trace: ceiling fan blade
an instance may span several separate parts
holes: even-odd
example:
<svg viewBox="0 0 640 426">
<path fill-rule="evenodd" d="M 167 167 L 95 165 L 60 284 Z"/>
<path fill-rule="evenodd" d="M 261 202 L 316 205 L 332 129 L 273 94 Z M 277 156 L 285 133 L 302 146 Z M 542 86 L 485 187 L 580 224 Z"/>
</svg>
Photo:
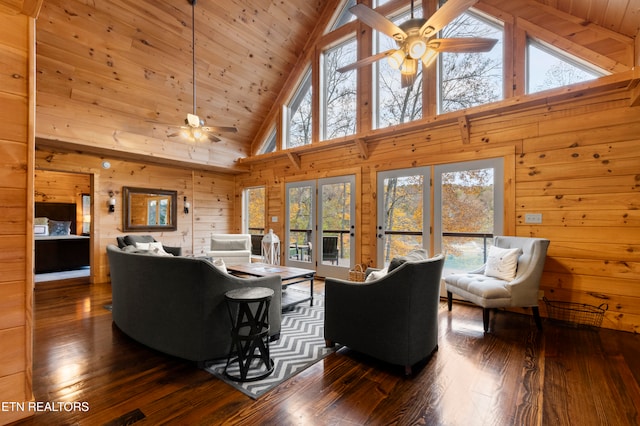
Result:
<svg viewBox="0 0 640 426">
<path fill-rule="evenodd" d="M 363 4 L 357 4 L 348 10 L 359 19 L 359 20 L 373 28 L 399 41 L 403 41 L 408 35 L 402 29 L 379 13 Z"/>
<path fill-rule="evenodd" d="M 483 38 L 447 38 L 443 39 L 433 39 L 428 42 L 428 47 L 439 52 L 488 52 L 494 47 L 498 40 L 497 39 Z"/>
<path fill-rule="evenodd" d="M 235 127 L 212 126 L 204 126 L 203 128 L 202 126 L 202 130 L 209 132 L 219 133 L 224 132 L 233 133 L 237 133 L 238 129 Z"/>
<path fill-rule="evenodd" d="M 368 57 L 345 66 L 338 69 L 337 68 L 337 72 L 343 73 L 355 69 L 371 64 L 392 54 L 396 49 L 392 49 Z"/>
<path fill-rule="evenodd" d="M 208 133 L 207 135 L 209 140 L 212 142 L 219 142 L 222 140 L 217 137 L 213 135 Z"/>
<path fill-rule="evenodd" d="M 430 37 L 434 35 L 452 21 L 476 3 L 479 0 L 448 0 L 445 4 L 436 11 L 424 24 L 420 29 L 419 34 L 424 37 Z"/>
</svg>

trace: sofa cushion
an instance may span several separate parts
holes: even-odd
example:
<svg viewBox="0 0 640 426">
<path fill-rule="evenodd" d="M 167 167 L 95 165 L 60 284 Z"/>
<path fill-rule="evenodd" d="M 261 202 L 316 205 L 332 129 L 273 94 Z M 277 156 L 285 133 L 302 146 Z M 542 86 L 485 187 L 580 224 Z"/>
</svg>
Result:
<svg viewBox="0 0 640 426">
<path fill-rule="evenodd" d="M 155 241 L 155 240 L 152 236 L 148 235 L 127 235 L 124 237 L 124 241 L 125 245 L 129 245 L 134 246 L 138 243 L 150 243 Z"/>
<path fill-rule="evenodd" d="M 522 250 L 519 248 L 513 248 L 509 249 L 492 246 L 489 250 L 486 263 L 485 272 L 486 276 L 500 279 L 510 281 L 514 279 L 516 275 L 518 258 L 522 254 Z"/>
<path fill-rule="evenodd" d="M 247 239 L 218 239 L 212 236 L 211 241 L 211 250 L 220 251 L 243 250 L 247 249 Z"/>
<path fill-rule="evenodd" d="M 424 249 L 415 249 L 410 251 L 407 255 L 393 258 L 390 263 L 388 268 L 388 272 L 392 272 L 395 269 L 403 264 L 408 261 L 419 261 L 428 259 L 428 251 Z"/>
</svg>

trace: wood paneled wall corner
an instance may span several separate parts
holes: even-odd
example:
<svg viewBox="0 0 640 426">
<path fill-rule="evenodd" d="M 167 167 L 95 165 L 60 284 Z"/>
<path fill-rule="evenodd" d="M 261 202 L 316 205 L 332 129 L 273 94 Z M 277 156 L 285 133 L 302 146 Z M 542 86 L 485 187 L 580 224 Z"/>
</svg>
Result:
<svg viewBox="0 0 640 426">
<path fill-rule="evenodd" d="M 33 231 L 32 222 L 29 218 L 32 213 L 33 189 L 34 111 L 35 107 L 34 87 L 35 69 L 34 63 L 35 47 L 34 20 L 22 14 L 7 14 L 5 7 L 8 2 L 2 1 L 0 11 L 0 17 L 3 23 L 3 30 L 0 35 L 0 54 L 7 69 L 0 77 L 0 161 L 5 166 L 1 172 L 0 197 L 0 250 L 3 260 L 0 270 L 0 292 L 2 299 L 0 313 L 0 391 L 0 401 L 15 402 L 25 402 L 33 400 L 32 387 L 32 366 L 33 330 L 32 326 L 33 266 Z M 4 411 L 0 412 L 0 424 L 6 424 L 34 414 L 28 411 Z"/>
</svg>

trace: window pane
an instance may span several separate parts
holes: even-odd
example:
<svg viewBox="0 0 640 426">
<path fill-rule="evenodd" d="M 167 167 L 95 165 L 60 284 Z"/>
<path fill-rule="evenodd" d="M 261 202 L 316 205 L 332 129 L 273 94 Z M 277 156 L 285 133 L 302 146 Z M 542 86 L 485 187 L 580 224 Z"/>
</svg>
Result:
<svg viewBox="0 0 640 426">
<path fill-rule="evenodd" d="M 246 189 L 246 208 L 247 216 L 246 220 L 248 232 L 252 234 L 264 234 L 265 216 L 265 187 L 256 187 Z"/>
<path fill-rule="evenodd" d="M 324 139 L 331 139 L 354 134 L 356 130 L 356 70 L 343 73 L 336 72 L 338 68 L 348 65 L 356 61 L 356 40 L 352 39 L 326 51 L 323 56 L 324 74 L 324 105 L 325 111 L 324 130 Z"/>
<path fill-rule="evenodd" d="M 330 184 L 323 184 L 321 187 L 322 205 L 321 218 L 323 241 L 323 249 L 322 264 L 339 264 L 339 259 L 350 259 L 350 247 L 351 243 L 350 238 L 351 212 L 351 192 L 352 190 L 350 182 L 341 182 Z"/>
<path fill-rule="evenodd" d="M 309 69 L 305 75 L 293 99 L 288 108 L 289 121 L 288 126 L 287 140 L 286 147 L 293 147 L 306 145 L 311 143 L 312 119 L 312 110 L 311 105 L 312 99 L 311 76 L 311 69 Z"/>
<path fill-rule="evenodd" d="M 417 75 L 413 84 L 405 88 L 401 87 L 401 80 L 400 71 L 391 67 L 386 59 L 375 62 L 376 78 L 377 112 L 374 127 L 382 128 L 416 120 L 422 118 L 422 64 L 418 65 Z M 375 37 L 377 46 L 376 53 L 398 48 L 396 42 L 390 37 L 375 31 Z M 397 25 L 410 18 L 410 10 L 391 20 Z M 414 18 L 422 18 L 422 7 L 416 7 L 414 11 Z"/>
<path fill-rule="evenodd" d="M 445 113 L 497 101 L 503 98 L 503 29 L 491 23 L 470 12 L 466 12 L 458 17 L 443 29 L 441 38 L 468 37 L 479 37 L 497 39 L 498 42 L 490 52 L 480 53 L 440 53 L 440 112 Z"/>
<path fill-rule="evenodd" d="M 276 150 L 276 146 L 277 136 L 276 129 L 275 126 L 271 132 L 270 132 L 258 153 L 259 154 L 263 154 L 273 152 Z"/>
<path fill-rule="evenodd" d="M 442 173 L 442 213 L 441 217 L 443 234 L 442 241 L 443 252 L 446 253 L 446 266 L 447 272 L 459 272 L 472 270 L 482 265 L 485 261 L 486 251 L 491 244 L 494 227 L 494 168 L 446 172 Z M 469 235 L 480 233 L 488 236 L 477 236 Z"/>
<path fill-rule="evenodd" d="M 354 15 L 349 12 L 349 8 L 353 7 L 356 3 L 356 0 L 347 0 L 340 13 L 330 30 L 332 31 L 342 26 L 347 23 L 356 19 Z"/>
<path fill-rule="evenodd" d="M 289 215 L 289 258 L 307 262 L 311 262 L 311 256 L 312 244 L 310 240 L 312 231 L 312 186 L 301 186 L 289 188 L 287 199 L 288 199 Z"/>
<path fill-rule="evenodd" d="M 564 86 L 597 78 L 605 74 L 579 65 L 577 61 L 573 61 L 568 57 L 558 52 L 554 52 L 549 48 L 537 43 L 530 41 L 528 45 L 527 80 L 527 93 L 534 93 L 545 90 Z"/>
<path fill-rule="evenodd" d="M 383 205 L 384 211 L 384 259 L 386 265 L 393 257 L 403 255 L 413 249 L 423 247 L 423 192 L 424 176 L 420 174 L 409 176 L 385 178 L 384 183 Z"/>
</svg>

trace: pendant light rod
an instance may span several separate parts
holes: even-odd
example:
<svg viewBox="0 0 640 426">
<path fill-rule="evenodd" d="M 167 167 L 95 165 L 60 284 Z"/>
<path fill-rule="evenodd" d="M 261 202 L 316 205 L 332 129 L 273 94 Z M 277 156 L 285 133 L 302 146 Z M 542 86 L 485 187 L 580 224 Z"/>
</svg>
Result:
<svg viewBox="0 0 640 426">
<path fill-rule="evenodd" d="M 192 76 L 193 98 L 193 114 L 197 116 L 196 109 L 196 65 L 195 42 L 195 8 L 196 0 L 188 0 L 192 7 Z"/>
</svg>

